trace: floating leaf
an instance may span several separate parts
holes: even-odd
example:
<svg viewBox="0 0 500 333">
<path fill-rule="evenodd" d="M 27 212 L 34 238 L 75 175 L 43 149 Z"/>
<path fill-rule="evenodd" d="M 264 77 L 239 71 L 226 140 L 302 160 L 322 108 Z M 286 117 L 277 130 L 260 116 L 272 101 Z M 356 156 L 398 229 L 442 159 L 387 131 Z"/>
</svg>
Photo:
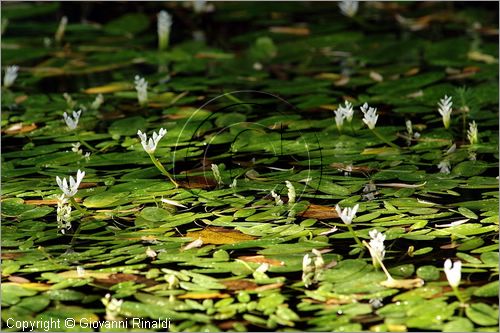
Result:
<svg viewBox="0 0 500 333">
<path fill-rule="evenodd" d="M 388 288 L 407 289 L 411 289 L 420 287 L 424 285 L 424 281 L 419 278 L 415 278 L 417 279 L 388 279 L 384 281 L 380 282 L 380 284 Z"/>
<path fill-rule="evenodd" d="M 265 256 L 261 255 L 258 255 L 254 256 L 241 256 L 237 259 L 242 260 L 248 262 L 262 263 L 266 263 L 270 265 L 271 266 L 283 266 L 285 262 L 274 259 L 266 258 Z"/>
<path fill-rule="evenodd" d="M 234 244 L 246 241 L 255 239 L 255 237 L 244 234 L 238 230 L 219 227 L 208 227 L 200 231 L 196 231 L 188 232 L 186 236 L 190 238 L 197 239 L 201 239 L 204 244 Z"/>
<path fill-rule="evenodd" d="M 484 303 L 475 303 L 467 307 L 465 312 L 468 318 L 475 323 L 480 325 L 487 326 L 492 326 L 498 324 L 498 307 L 495 309 L 491 306 Z"/>
<path fill-rule="evenodd" d="M 231 296 L 229 294 L 214 292 L 199 293 L 197 292 L 192 292 L 177 296 L 178 298 L 183 299 L 208 299 L 227 298 Z"/>
<path fill-rule="evenodd" d="M 130 83 L 126 82 L 115 82 L 117 83 L 112 83 L 101 86 L 94 87 L 85 89 L 83 92 L 87 94 L 103 94 L 116 92 L 121 91 L 126 91 L 130 90 L 134 88 L 134 85 Z"/>
</svg>

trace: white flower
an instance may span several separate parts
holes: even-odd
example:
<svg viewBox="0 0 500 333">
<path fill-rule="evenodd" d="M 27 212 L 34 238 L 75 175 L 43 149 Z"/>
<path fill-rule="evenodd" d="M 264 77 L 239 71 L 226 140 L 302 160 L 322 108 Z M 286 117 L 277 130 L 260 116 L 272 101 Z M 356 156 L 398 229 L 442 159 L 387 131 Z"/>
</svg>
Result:
<svg viewBox="0 0 500 333">
<path fill-rule="evenodd" d="M 371 193 L 363 194 L 362 197 L 364 200 L 371 201 L 375 199 L 375 195 L 372 191 Z"/>
<path fill-rule="evenodd" d="M 76 272 L 77 270 L 77 276 L 80 277 L 84 277 L 85 275 L 85 269 L 81 266 L 77 266 Z"/>
<path fill-rule="evenodd" d="M 334 111 L 335 117 L 336 126 L 339 131 L 341 131 L 345 117 L 345 115 L 343 111 L 339 108 L 338 109 Z"/>
<path fill-rule="evenodd" d="M 73 109 L 76 105 L 76 103 L 69 94 L 65 92 L 64 94 L 63 92 L 63 96 L 68 106 L 68 108 Z"/>
<path fill-rule="evenodd" d="M 276 205 L 279 206 L 283 205 L 283 201 L 281 199 L 280 195 L 276 194 L 273 189 L 271 192 L 271 196 L 274 198 L 275 202 Z"/>
<path fill-rule="evenodd" d="M 148 95 L 147 91 L 148 83 L 145 79 L 140 77 L 141 76 L 136 75 L 134 79 L 135 87 L 135 88 L 137 92 L 138 101 L 140 105 L 144 105 L 147 104 L 148 100 Z"/>
<path fill-rule="evenodd" d="M 308 253 L 303 258 L 302 265 L 302 269 L 303 271 L 302 276 L 302 280 L 306 288 L 307 288 L 313 283 L 314 269 L 314 265 L 312 264 L 312 260 Z"/>
<path fill-rule="evenodd" d="M 407 144 L 410 146 L 413 135 L 413 131 L 412 124 L 411 120 L 406 120 L 406 127 L 408 135 L 407 138 Z"/>
<path fill-rule="evenodd" d="M 218 166 L 215 164 L 211 164 L 212 174 L 213 172 L 214 177 L 217 182 L 219 186 L 223 184 L 224 184 L 221 176 L 220 173 Z"/>
<path fill-rule="evenodd" d="M 456 148 L 456 144 L 454 142 L 450 147 L 445 153 L 445 155 L 449 155 L 455 152 L 457 147 Z"/>
<path fill-rule="evenodd" d="M 55 41 L 59 43 L 61 42 L 65 32 L 66 27 L 68 20 L 66 16 L 63 16 L 60 21 L 59 25 L 55 34 Z"/>
<path fill-rule="evenodd" d="M 383 305 L 382 298 L 374 298 L 369 300 L 369 304 L 374 308 L 376 309 L 382 307 Z"/>
<path fill-rule="evenodd" d="M 324 270 L 325 264 L 324 260 L 322 256 L 321 252 L 315 249 L 312 249 L 312 255 L 308 254 L 304 255 L 302 265 L 303 274 L 302 275 L 302 280 L 306 288 L 312 284 L 317 282 L 320 280 Z M 314 256 L 314 260 L 313 262 L 312 256 Z"/>
<path fill-rule="evenodd" d="M 338 3 L 338 6 L 344 16 L 353 17 L 357 12 L 359 5 L 358 1 L 346 0 L 348 1 L 342 1 Z"/>
<path fill-rule="evenodd" d="M 361 107 L 360 105 L 360 108 L 363 114 L 364 114 L 368 111 L 369 107 L 368 103 L 365 102 Z"/>
<path fill-rule="evenodd" d="M 165 275 L 165 279 L 168 284 L 168 289 L 172 289 L 176 287 L 178 285 L 179 281 L 177 277 L 173 274 L 170 274 L 166 276 Z"/>
<path fill-rule="evenodd" d="M 104 101 L 103 95 L 102 94 L 98 94 L 93 102 L 92 101 L 91 107 L 92 109 L 97 110 L 101 106 Z"/>
<path fill-rule="evenodd" d="M 156 251 L 155 251 L 149 247 L 146 250 L 146 255 L 151 258 L 155 258 L 157 255 Z"/>
<path fill-rule="evenodd" d="M 448 280 L 449 284 L 454 288 L 458 287 L 460 283 L 461 277 L 461 265 L 462 265 L 461 261 L 456 261 L 452 264 L 451 260 L 447 259 L 444 264 L 444 271 Z"/>
<path fill-rule="evenodd" d="M 355 217 L 356 213 L 359 208 L 359 204 L 356 204 L 354 207 L 350 208 L 345 208 L 341 211 L 341 207 L 337 204 L 335 208 L 339 216 L 346 225 L 350 225 Z"/>
<path fill-rule="evenodd" d="M 192 36 L 194 41 L 205 42 L 206 40 L 205 32 L 200 30 L 195 30 L 194 32 L 193 30 Z"/>
<path fill-rule="evenodd" d="M 207 1 L 200 0 L 196 0 L 192 2 L 194 12 L 198 14 L 205 12 L 210 12 L 214 10 L 215 9 L 213 5 L 212 4 L 208 4 Z"/>
<path fill-rule="evenodd" d="M 440 169 L 440 173 L 449 174 L 450 172 L 451 166 L 449 160 L 445 159 L 439 163 L 437 167 Z"/>
<path fill-rule="evenodd" d="M 295 203 L 296 198 L 296 194 L 295 189 L 293 185 L 290 181 L 285 181 L 285 183 L 288 189 L 288 204 L 292 204 Z"/>
<path fill-rule="evenodd" d="M 369 232 L 369 235 L 371 239 L 369 243 L 370 247 L 370 252 L 372 256 L 373 260 L 374 266 L 377 267 L 379 266 L 379 260 L 382 261 L 384 259 L 385 255 L 385 247 L 384 243 L 386 236 L 375 229 L 374 229 Z M 375 257 L 380 259 L 376 261 Z"/>
<path fill-rule="evenodd" d="M 181 251 L 185 251 L 193 248 L 197 248 L 202 246 L 203 244 L 203 240 L 200 238 L 199 238 L 195 240 L 186 245 L 185 247 L 181 248 Z"/>
<path fill-rule="evenodd" d="M 72 208 L 67 199 L 65 195 L 66 194 L 60 194 L 62 195 L 57 198 L 57 217 L 58 229 L 64 234 L 66 230 L 71 228 L 71 214 Z"/>
<path fill-rule="evenodd" d="M 85 175 L 85 171 L 78 170 L 77 173 L 76 178 L 76 182 L 75 180 L 71 175 L 69 178 L 69 187 L 66 178 L 60 179 L 57 175 L 56 180 L 56 181 L 59 187 L 63 192 L 66 197 L 73 197 L 77 192 L 80 184 Z"/>
<path fill-rule="evenodd" d="M 196 13 L 202 13 L 204 10 L 206 5 L 206 1 L 200 0 L 196 0 L 192 2 L 193 8 Z"/>
<path fill-rule="evenodd" d="M 70 130 L 75 130 L 78 125 L 79 119 L 81 115 L 82 111 L 80 110 L 76 111 L 73 111 L 72 113 L 72 117 L 70 116 L 65 112 L 63 114 L 64 119 L 66 124 Z"/>
<path fill-rule="evenodd" d="M 469 160 L 474 161 L 477 159 L 477 156 L 475 151 L 471 150 L 468 151 L 468 156 Z"/>
<path fill-rule="evenodd" d="M 364 115 L 363 122 L 372 130 L 375 128 L 378 118 L 377 112 L 377 108 L 369 107 L 367 103 L 363 103 L 365 104 L 361 107 L 361 111 L 362 111 Z"/>
<path fill-rule="evenodd" d="M 476 124 L 474 120 L 473 122 L 469 123 L 469 128 L 467 134 L 468 139 L 471 145 L 478 143 L 478 129 Z"/>
<path fill-rule="evenodd" d="M 408 134 L 409 137 L 411 138 L 413 135 L 413 131 L 412 124 L 411 120 L 406 120 L 406 127 Z"/>
<path fill-rule="evenodd" d="M 77 143 L 72 143 L 72 151 L 80 155 L 84 154 L 83 153 L 83 150 L 80 149 L 81 143 L 79 142 L 75 142 Z"/>
<path fill-rule="evenodd" d="M 47 37 L 44 37 L 43 39 L 43 43 L 46 48 L 50 48 L 52 44 L 52 42 L 51 38 Z"/>
<path fill-rule="evenodd" d="M 118 300 L 114 298 L 113 299 L 109 293 L 108 293 L 101 300 L 104 305 L 106 310 L 106 314 L 105 319 L 108 320 L 116 320 L 118 319 L 118 315 L 121 309 L 122 303 L 123 305 L 123 300 Z"/>
<path fill-rule="evenodd" d="M 346 164 L 342 170 L 344 171 L 344 176 L 350 176 L 353 169 L 353 165 L 351 164 L 348 164 L 347 166 Z"/>
<path fill-rule="evenodd" d="M 4 81 L 4 87 L 8 88 L 9 87 L 13 84 L 17 77 L 19 67 L 14 65 L 15 66 L 9 66 L 6 68 L 3 83 Z"/>
<path fill-rule="evenodd" d="M 164 50 L 168 47 L 169 41 L 170 32 L 172 23 L 172 16 L 169 14 L 164 10 L 163 10 L 158 13 L 157 18 L 157 28 L 159 48 L 160 50 Z"/>
<path fill-rule="evenodd" d="M 376 185 L 372 182 L 369 182 L 365 184 L 363 188 L 363 192 L 366 193 L 376 191 L 377 189 Z"/>
<path fill-rule="evenodd" d="M 305 254 L 307 255 L 304 255 L 302 263 L 302 267 L 303 271 L 306 271 L 311 264 L 312 264 L 312 260 L 309 255 L 310 254 Z"/>
<path fill-rule="evenodd" d="M 1 21 L 0 26 L 1 24 L 0 31 L 0 35 L 3 35 L 4 34 L 9 23 L 9 20 L 6 18 L 2 18 Z"/>
<path fill-rule="evenodd" d="M 315 270 L 318 274 L 317 276 L 319 276 L 319 274 L 324 267 L 325 263 L 323 258 L 321 252 L 315 249 L 312 249 L 312 252 L 315 256 L 314 262 Z"/>
<path fill-rule="evenodd" d="M 337 231 L 338 230 L 336 226 L 334 226 L 334 227 L 330 229 L 319 234 L 320 235 L 328 235 Z"/>
<path fill-rule="evenodd" d="M 440 114 L 442 117 L 443 123 L 446 129 L 449 128 L 450 124 L 450 118 L 452 110 L 452 96 L 448 97 L 446 94 L 445 97 L 441 99 L 438 103 L 438 110 Z"/>
<path fill-rule="evenodd" d="M 346 118 L 348 122 L 351 122 L 353 118 L 354 113 L 353 106 L 350 102 L 346 101 L 344 106 L 342 106 L 341 105 L 337 108 L 344 114 L 345 120 Z"/>
<path fill-rule="evenodd" d="M 158 135 L 155 131 L 152 136 L 148 141 L 147 135 L 139 130 L 138 131 L 137 133 L 141 140 L 141 143 L 145 151 L 149 154 L 153 154 L 155 151 L 159 142 L 162 138 L 167 132 L 164 128 L 160 128 Z"/>
<path fill-rule="evenodd" d="M 256 270 L 256 272 L 263 273 L 267 272 L 270 266 L 268 263 L 262 263 Z"/>
</svg>

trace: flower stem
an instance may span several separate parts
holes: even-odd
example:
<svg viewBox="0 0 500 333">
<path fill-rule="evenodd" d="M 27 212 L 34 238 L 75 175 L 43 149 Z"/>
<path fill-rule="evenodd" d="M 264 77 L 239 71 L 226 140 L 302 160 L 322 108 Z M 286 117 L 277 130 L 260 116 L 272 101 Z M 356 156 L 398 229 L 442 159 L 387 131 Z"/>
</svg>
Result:
<svg viewBox="0 0 500 333">
<path fill-rule="evenodd" d="M 75 133 L 75 135 L 78 141 L 83 145 L 93 152 L 94 152 L 98 151 L 84 140 L 82 139 L 78 133 Z"/>
<path fill-rule="evenodd" d="M 359 247 L 363 248 L 363 245 L 359 238 L 357 236 L 355 232 L 350 224 L 346 224 L 347 227 L 349 231 L 353 236 L 355 240 Z"/>
<path fill-rule="evenodd" d="M 72 196 L 70 199 L 70 201 L 75 208 L 81 213 L 85 215 L 86 215 L 86 210 L 81 207 Z"/>
<path fill-rule="evenodd" d="M 385 138 L 384 138 L 375 128 L 371 130 L 375 136 L 376 136 L 391 147 L 399 149 L 399 146 L 391 142 Z"/>
<path fill-rule="evenodd" d="M 461 293 L 458 288 L 459 287 L 452 287 L 453 291 L 455 295 L 459 301 L 461 305 L 462 305 L 466 304 L 464 298 L 463 298 Z"/>
<path fill-rule="evenodd" d="M 77 237 L 81 230 L 82 223 L 80 222 L 78 226 L 76 231 L 73 233 L 72 238 L 70 242 L 70 246 L 73 246 L 75 244 Z"/>
<path fill-rule="evenodd" d="M 168 177 L 169 179 L 175 186 L 177 189 L 179 186 L 177 182 L 176 182 L 170 174 L 163 166 L 155 157 L 154 154 L 148 154 L 154 164 L 163 175 Z"/>
<path fill-rule="evenodd" d="M 372 259 L 375 259 L 379 264 L 382 269 L 386 275 L 387 276 L 387 280 L 393 281 L 394 279 L 388 271 L 380 257 L 377 254 L 370 246 L 366 241 L 363 241 L 363 244 L 368 248 L 371 255 L 372 255 Z"/>
</svg>

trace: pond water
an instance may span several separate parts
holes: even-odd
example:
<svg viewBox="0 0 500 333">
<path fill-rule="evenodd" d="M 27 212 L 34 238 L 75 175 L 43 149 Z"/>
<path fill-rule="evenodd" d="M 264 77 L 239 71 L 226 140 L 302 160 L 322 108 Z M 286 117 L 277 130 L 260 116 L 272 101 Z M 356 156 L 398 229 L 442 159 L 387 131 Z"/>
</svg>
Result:
<svg viewBox="0 0 500 333">
<path fill-rule="evenodd" d="M 498 2 L 196 2 L 105 3 L 82 2 L 6 3 L 2 6 L 2 295 L 2 329 L 6 331 L 127 331 L 136 330 L 168 331 L 498 331 Z"/>
</svg>

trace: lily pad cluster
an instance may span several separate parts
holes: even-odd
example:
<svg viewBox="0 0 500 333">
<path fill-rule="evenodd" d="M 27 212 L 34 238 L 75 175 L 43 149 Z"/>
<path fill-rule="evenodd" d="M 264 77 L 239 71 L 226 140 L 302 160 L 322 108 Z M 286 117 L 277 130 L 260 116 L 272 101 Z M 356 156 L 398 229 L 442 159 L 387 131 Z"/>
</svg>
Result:
<svg viewBox="0 0 500 333">
<path fill-rule="evenodd" d="M 55 331 L 100 330 L 90 322 L 169 319 L 171 331 L 421 331 L 498 331 L 498 3 L 402 2 L 323 3 L 201 2 L 133 3 L 110 7 L 105 3 L 8 3 L 2 6 L 2 69 L 9 76 L 2 86 L 2 328 L 15 330 L 8 318 L 34 322 L 73 318 L 78 327 L 61 326 Z M 450 287 L 444 270 L 445 260 L 461 261 L 460 277 Z M 451 113 L 444 123 L 443 110 Z"/>
</svg>

